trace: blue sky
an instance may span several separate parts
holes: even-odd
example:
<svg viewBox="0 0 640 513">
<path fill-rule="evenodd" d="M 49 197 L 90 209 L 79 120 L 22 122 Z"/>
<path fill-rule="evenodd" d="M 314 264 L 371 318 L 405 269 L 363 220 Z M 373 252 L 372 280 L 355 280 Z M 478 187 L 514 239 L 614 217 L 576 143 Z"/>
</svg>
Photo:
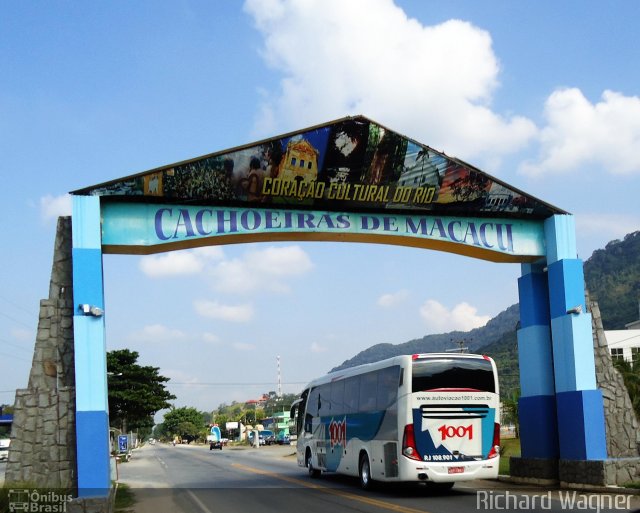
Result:
<svg viewBox="0 0 640 513">
<path fill-rule="evenodd" d="M 474 1 L 308 0 L 187 1 L 177 2 L 16 2 L 3 4 L 0 27 L 0 166 L 3 186 L 0 312 L 0 403 L 13 403 L 14 389 L 26 386 L 37 322 L 39 299 L 47 297 L 56 217 L 69 213 L 69 191 L 353 114 L 361 114 L 414 139 L 465 161 L 576 216 L 579 256 L 585 259 L 609 241 L 640 228 L 640 75 L 637 31 L 640 3 L 630 0 L 606 4 L 586 1 L 550 2 Z M 279 354 L 285 392 L 290 392 L 362 350 L 378 343 L 401 343 L 427 334 L 476 327 L 517 301 L 518 265 L 489 263 L 447 254 L 391 246 L 327 243 L 264 243 L 224 246 L 145 257 L 105 255 L 105 305 L 108 349 L 127 347 L 141 352 L 140 363 L 158 366 L 171 379 L 177 405 L 192 405 L 207 411 L 222 402 L 242 401 L 276 388 L 276 359 Z"/>
</svg>

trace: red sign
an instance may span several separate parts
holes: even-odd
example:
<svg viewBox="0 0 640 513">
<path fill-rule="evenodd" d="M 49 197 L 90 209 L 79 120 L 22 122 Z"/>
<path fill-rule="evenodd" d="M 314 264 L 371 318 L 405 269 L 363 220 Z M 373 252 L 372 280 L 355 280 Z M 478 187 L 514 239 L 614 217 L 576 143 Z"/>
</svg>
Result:
<svg viewBox="0 0 640 513">
<path fill-rule="evenodd" d="M 461 438 L 468 437 L 469 441 L 473 439 L 473 425 L 466 426 L 450 426 L 444 425 L 437 429 L 441 434 L 441 438 L 443 441 L 449 438 Z"/>
<path fill-rule="evenodd" d="M 330 443 L 330 447 L 332 448 L 337 445 L 339 445 L 344 448 L 346 445 L 346 418 L 340 421 L 332 420 L 329 426 Z"/>
</svg>

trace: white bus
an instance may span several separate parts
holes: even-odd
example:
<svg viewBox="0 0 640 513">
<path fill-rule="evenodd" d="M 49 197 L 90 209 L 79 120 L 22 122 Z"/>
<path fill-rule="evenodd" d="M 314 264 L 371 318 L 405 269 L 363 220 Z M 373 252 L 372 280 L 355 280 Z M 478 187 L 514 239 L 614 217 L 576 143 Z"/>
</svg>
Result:
<svg viewBox="0 0 640 513">
<path fill-rule="evenodd" d="M 311 382 L 292 406 L 291 417 L 295 419 L 297 465 L 307 468 L 310 476 L 317 477 L 323 472 L 336 472 L 359 477 L 362 488 L 370 488 L 373 482 L 426 482 L 440 488 L 449 488 L 457 481 L 498 477 L 499 462 L 499 395 L 497 371 L 494 361 L 486 356 L 468 354 L 431 353 L 399 356 L 382 361 L 334 372 Z"/>
</svg>

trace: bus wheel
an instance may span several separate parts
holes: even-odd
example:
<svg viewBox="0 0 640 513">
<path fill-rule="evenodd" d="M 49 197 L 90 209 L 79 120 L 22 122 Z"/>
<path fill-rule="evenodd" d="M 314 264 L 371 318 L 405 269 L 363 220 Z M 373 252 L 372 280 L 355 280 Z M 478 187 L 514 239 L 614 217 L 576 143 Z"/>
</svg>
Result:
<svg viewBox="0 0 640 513">
<path fill-rule="evenodd" d="M 359 469 L 359 473 L 360 485 L 363 490 L 368 490 L 373 488 L 373 482 L 371 476 L 371 471 L 370 466 L 369 459 L 366 453 L 363 453 L 360 458 Z"/>
<path fill-rule="evenodd" d="M 321 473 L 322 472 L 318 469 L 314 469 L 312 462 L 311 453 L 308 449 L 306 456 L 306 465 L 308 469 L 308 473 L 311 478 L 316 478 L 320 477 Z"/>
</svg>

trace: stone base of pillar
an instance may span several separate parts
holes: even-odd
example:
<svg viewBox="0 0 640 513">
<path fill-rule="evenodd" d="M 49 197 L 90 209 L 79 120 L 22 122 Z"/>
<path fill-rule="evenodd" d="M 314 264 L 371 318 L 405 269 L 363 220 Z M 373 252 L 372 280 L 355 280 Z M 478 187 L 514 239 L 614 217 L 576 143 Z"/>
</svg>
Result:
<svg viewBox="0 0 640 513">
<path fill-rule="evenodd" d="M 543 486 L 559 486 L 564 488 L 587 489 L 595 487 L 612 486 L 621 486 L 634 481 L 640 481 L 640 457 L 599 460 L 564 460 L 515 457 L 510 457 L 510 477 L 515 482 Z"/>
<path fill-rule="evenodd" d="M 73 500 L 66 504 L 66 513 L 113 513 L 115 510 L 115 502 L 116 488 L 115 486 L 111 488 L 108 496 L 103 498 L 74 498 Z"/>
<path fill-rule="evenodd" d="M 527 458 L 521 457 L 510 457 L 510 476 L 513 481 L 518 483 L 542 486 L 556 486 L 559 482 L 558 463 L 558 459 Z"/>
<path fill-rule="evenodd" d="M 640 458 L 636 457 L 632 458 L 623 458 L 600 460 L 560 460 L 558 465 L 560 485 L 563 487 L 574 488 L 588 488 L 591 486 L 622 486 L 631 482 L 640 480 Z"/>
</svg>

